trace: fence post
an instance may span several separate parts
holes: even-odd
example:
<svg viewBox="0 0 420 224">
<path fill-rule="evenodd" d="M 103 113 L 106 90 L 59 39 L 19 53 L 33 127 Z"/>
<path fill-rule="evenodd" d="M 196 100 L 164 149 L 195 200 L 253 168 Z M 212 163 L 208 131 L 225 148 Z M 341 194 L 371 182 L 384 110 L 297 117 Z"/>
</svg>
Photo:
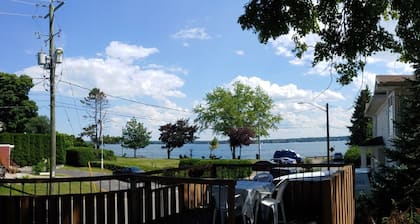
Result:
<svg viewBox="0 0 420 224">
<path fill-rule="evenodd" d="M 129 224 L 139 223 L 140 219 L 140 211 L 139 192 L 137 188 L 137 179 L 133 177 L 130 177 L 129 180 L 130 184 L 130 188 L 127 200 L 128 200 L 128 207 L 129 205 L 128 212 L 128 216 Z"/>
<path fill-rule="evenodd" d="M 152 188 L 151 186 L 152 182 L 151 180 L 147 180 L 143 183 L 145 184 L 144 189 L 145 207 L 145 223 L 151 223 L 152 221 L 153 204 L 152 203 L 153 198 L 152 195 Z"/>
<path fill-rule="evenodd" d="M 235 224 L 235 190 L 236 180 L 234 180 L 229 183 L 228 184 L 228 223 L 231 224 Z"/>
</svg>

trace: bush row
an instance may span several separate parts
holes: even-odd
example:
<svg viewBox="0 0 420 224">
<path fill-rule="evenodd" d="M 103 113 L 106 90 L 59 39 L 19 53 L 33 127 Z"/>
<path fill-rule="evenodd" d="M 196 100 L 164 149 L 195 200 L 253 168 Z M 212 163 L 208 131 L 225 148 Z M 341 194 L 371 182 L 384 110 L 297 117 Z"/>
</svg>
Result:
<svg viewBox="0 0 420 224">
<path fill-rule="evenodd" d="M 15 146 L 11 151 L 11 160 L 15 162 L 17 165 L 22 166 L 34 165 L 42 160 L 50 157 L 50 135 L 46 134 L 16 133 L 0 133 L 0 143 L 5 144 L 10 144 Z M 61 135 L 57 135 L 56 142 L 56 164 L 64 164 L 65 160 L 65 138 Z"/>
<path fill-rule="evenodd" d="M 67 150 L 66 151 L 66 163 L 67 165 L 83 167 L 81 166 L 87 166 L 87 163 L 90 162 L 92 163 L 101 159 L 101 154 L 102 150 L 96 149 L 89 147 L 72 147 Z M 104 149 L 103 151 L 104 153 L 104 160 L 116 160 L 116 156 L 114 155 L 113 151 Z"/>
<path fill-rule="evenodd" d="M 235 164 L 244 165 L 252 165 L 252 162 L 248 160 L 216 160 L 194 159 L 181 159 L 178 167 L 183 168 L 193 166 L 203 166 L 205 169 L 193 169 L 189 171 L 190 176 L 211 176 L 209 168 L 214 164 L 225 165 L 237 165 Z M 252 171 L 251 167 L 237 167 L 221 166 L 217 168 L 216 177 L 219 178 L 243 178 L 251 176 Z"/>
</svg>

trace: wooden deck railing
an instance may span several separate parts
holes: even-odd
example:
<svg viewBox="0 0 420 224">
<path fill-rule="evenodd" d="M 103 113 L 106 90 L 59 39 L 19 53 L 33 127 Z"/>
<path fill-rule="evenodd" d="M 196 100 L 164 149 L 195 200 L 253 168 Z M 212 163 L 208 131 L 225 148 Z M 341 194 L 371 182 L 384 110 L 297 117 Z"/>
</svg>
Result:
<svg viewBox="0 0 420 224">
<path fill-rule="evenodd" d="M 264 166 L 260 167 L 254 167 L 239 165 L 233 166 L 227 164 L 210 167 L 204 167 L 204 177 L 188 177 L 200 167 L 154 171 L 141 175 L 111 176 L 68 178 L 53 178 L 52 183 L 52 192 L 48 189 L 50 185 L 50 179 L 0 179 L 0 223 L 10 224 L 21 223 L 59 223 L 64 224 L 71 223 L 75 224 L 84 223 L 95 224 L 132 223 L 210 223 L 214 206 L 211 194 L 211 187 L 225 186 L 228 190 L 228 213 L 227 223 L 235 223 L 234 200 L 236 179 L 224 179 L 219 176 L 227 173 L 235 175 L 243 175 L 244 171 L 238 171 L 241 167 L 259 172 L 279 167 Z M 290 181 L 285 193 L 285 203 L 288 220 L 306 221 L 313 220 L 323 223 L 341 224 L 354 222 L 354 172 L 352 166 L 337 166 L 329 168 L 337 171 L 327 179 L 305 179 Z M 293 169 L 299 172 L 305 171 L 329 169 L 325 166 L 305 165 L 291 165 L 283 168 Z"/>
</svg>

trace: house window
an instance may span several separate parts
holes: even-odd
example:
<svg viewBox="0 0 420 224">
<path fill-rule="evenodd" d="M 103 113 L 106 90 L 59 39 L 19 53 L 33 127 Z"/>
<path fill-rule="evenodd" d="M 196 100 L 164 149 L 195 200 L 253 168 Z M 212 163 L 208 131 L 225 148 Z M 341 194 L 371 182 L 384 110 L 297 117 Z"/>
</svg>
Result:
<svg viewBox="0 0 420 224">
<path fill-rule="evenodd" d="M 389 95 L 388 100 L 388 134 L 390 138 L 393 138 L 394 136 L 394 95 L 393 93 Z"/>
</svg>

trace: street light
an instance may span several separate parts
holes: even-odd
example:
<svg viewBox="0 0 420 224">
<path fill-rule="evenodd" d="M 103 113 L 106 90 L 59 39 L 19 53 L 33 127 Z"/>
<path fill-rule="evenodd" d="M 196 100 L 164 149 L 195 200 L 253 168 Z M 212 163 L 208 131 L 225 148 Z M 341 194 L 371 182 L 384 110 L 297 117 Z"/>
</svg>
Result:
<svg viewBox="0 0 420 224">
<path fill-rule="evenodd" d="M 325 112 L 326 112 L 326 126 L 327 150 L 327 162 L 328 168 L 329 170 L 330 160 L 330 142 L 329 125 L 329 106 L 327 102 L 325 108 L 322 107 L 314 103 L 308 102 L 298 102 L 298 104 L 308 104 L 313 106 Z"/>
</svg>

